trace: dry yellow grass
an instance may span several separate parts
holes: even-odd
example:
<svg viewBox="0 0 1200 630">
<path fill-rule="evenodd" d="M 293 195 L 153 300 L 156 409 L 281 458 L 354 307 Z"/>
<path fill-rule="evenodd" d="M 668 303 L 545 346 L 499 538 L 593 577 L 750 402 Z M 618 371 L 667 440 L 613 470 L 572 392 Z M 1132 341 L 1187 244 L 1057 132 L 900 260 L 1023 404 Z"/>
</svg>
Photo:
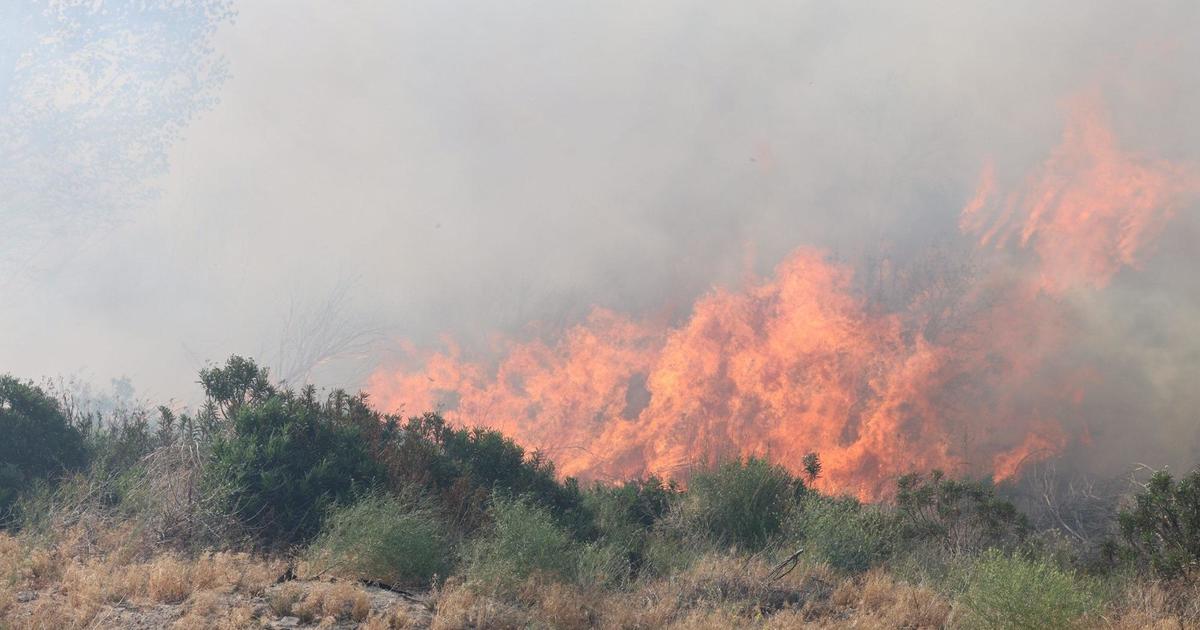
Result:
<svg viewBox="0 0 1200 630">
<path fill-rule="evenodd" d="M 52 628 L 56 630 L 121 625 L 115 617 L 121 611 L 113 605 L 124 602 L 133 606 L 174 605 L 187 602 L 178 627 L 213 628 L 247 628 L 254 609 L 223 602 L 222 597 L 235 593 L 251 596 L 262 594 L 278 574 L 280 562 L 257 560 L 246 554 L 218 553 L 186 558 L 173 553 L 150 554 L 146 551 L 135 551 L 114 532 L 96 532 L 79 526 L 51 538 L 33 538 L 0 534 L 0 612 L 7 628 Z M 34 601 L 22 604 L 16 601 L 16 593 L 23 591 L 33 592 Z M 149 558 L 141 563 L 135 560 L 139 556 Z"/>
<path fill-rule="evenodd" d="M 431 622 L 431 630 L 455 630 L 463 628 L 494 629 L 521 628 L 528 626 L 531 620 L 528 614 L 512 604 L 481 594 L 458 580 L 449 580 L 435 596 L 436 603 L 434 616 Z"/>
<path fill-rule="evenodd" d="M 247 604 L 231 605 L 224 594 L 216 591 L 203 591 L 192 595 L 188 601 L 188 606 L 184 615 L 174 622 L 172 626 L 173 630 L 238 630 L 258 627 L 262 625 L 255 617 L 254 608 Z"/>
<path fill-rule="evenodd" d="M 294 583 L 287 583 L 276 589 L 267 595 L 267 600 L 269 608 L 275 616 L 292 616 L 294 608 L 303 596 L 303 593 L 299 585 Z"/>
<path fill-rule="evenodd" d="M 421 627 L 420 621 L 403 608 L 397 607 L 396 609 L 380 613 L 372 613 L 361 627 L 362 630 L 408 630 Z"/>
<path fill-rule="evenodd" d="M 189 565 L 172 554 L 165 554 L 151 562 L 148 566 L 146 594 L 153 601 L 170 604 L 183 602 L 193 591 L 191 580 Z"/>
<path fill-rule="evenodd" d="M 578 586 L 554 582 L 547 583 L 542 580 L 532 579 L 522 589 L 521 599 L 530 602 L 535 617 L 540 621 L 564 630 L 583 629 L 594 627 L 597 616 L 597 593 L 586 591 Z"/>
<path fill-rule="evenodd" d="M 1170 583 L 1158 581 L 1135 581 L 1127 586 L 1116 601 L 1111 604 L 1103 617 L 1104 627 L 1119 630 L 1129 630 L 1145 628 L 1156 630 L 1170 630 L 1200 627 L 1200 583 L 1178 582 Z"/>
<path fill-rule="evenodd" d="M 351 620 L 357 622 L 365 621 L 371 611 L 369 597 L 362 589 L 351 583 L 342 582 L 338 583 L 319 583 L 310 586 L 309 593 L 293 608 L 297 616 L 304 620 L 331 617 L 338 621 Z"/>
</svg>

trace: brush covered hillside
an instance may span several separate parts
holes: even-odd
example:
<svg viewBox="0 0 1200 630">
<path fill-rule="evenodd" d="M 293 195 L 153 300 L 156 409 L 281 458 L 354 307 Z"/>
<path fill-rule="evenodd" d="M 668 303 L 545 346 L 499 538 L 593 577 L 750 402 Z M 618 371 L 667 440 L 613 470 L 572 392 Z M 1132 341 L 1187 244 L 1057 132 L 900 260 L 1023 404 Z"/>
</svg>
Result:
<svg viewBox="0 0 1200 630">
<path fill-rule="evenodd" d="M 808 627 L 915 628 L 1200 628 L 1200 474 L 1153 474 L 1128 487 L 1110 509 L 1069 509 L 1042 493 L 1051 509 L 1027 516 L 1019 508 L 1021 490 L 929 472 L 899 478 L 890 501 L 872 505 L 811 490 L 822 471 L 818 452 L 804 458 L 800 478 L 767 461 L 736 459 L 713 464 L 691 475 L 686 488 L 655 478 L 585 486 L 557 476 L 552 462 L 494 431 L 453 427 L 433 413 L 407 418 L 380 414 L 362 395 L 280 387 L 251 361 L 236 357 L 199 375 L 207 401 L 195 414 L 177 415 L 166 408 L 90 413 L 62 392 L 5 376 L 0 379 L 0 623 L 2 628 L 641 628 L 777 628 Z"/>
</svg>

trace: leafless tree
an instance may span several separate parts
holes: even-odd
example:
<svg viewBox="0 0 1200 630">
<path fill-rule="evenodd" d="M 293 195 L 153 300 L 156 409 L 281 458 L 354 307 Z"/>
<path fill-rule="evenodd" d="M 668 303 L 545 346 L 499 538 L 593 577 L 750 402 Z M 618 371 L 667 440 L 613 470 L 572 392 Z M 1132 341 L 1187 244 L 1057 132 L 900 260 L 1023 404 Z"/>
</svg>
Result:
<svg viewBox="0 0 1200 630">
<path fill-rule="evenodd" d="M 310 305 L 303 305 L 293 300 L 284 321 L 275 358 L 274 376 L 281 381 L 292 384 L 303 384 L 311 378 L 315 369 L 337 359 L 367 358 L 384 336 L 384 329 L 352 314 L 349 297 L 354 282 L 345 279 L 337 284 L 324 300 Z"/>
</svg>

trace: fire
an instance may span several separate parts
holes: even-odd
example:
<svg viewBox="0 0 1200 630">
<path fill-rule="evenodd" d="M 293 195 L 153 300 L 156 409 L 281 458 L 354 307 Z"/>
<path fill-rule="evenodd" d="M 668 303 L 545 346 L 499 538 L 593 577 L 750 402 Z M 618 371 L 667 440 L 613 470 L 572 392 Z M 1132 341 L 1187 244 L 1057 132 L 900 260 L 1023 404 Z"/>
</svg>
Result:
<svg viewBox="0 0 1200 630">
<path fill-rule="evenodd" d="M 1060 145 L 1031 177 L 1025 191 L 1010 193 L 991 207 L 995 184 L 992 166 L 985 167 L 978 193 L 962 212 L 962 228 L 979 236 L 979 245 L 1001 248 L 1015 240 L 1021 248 L 1033 248 L 1039 260 L 1038 286 L 1045 291 L 1057 294 L 1076 287 L 1103 288 L 1122 267 L 1137 267 L 1143 255 L 1181 206 L 1193 198 L 1198 188 L 1195 169 L 1121 151 L 1096 98 L 1080 98 L 1069 103 L 1070 115 Z"/>
<path fill-rule="evenodd" d="M 1011 273 L 1008 262 L 994 262 L 964 288 L 937 299 L 920 291 L 904 309 L 881 309 L 855 289 L 853 269 L 831 262 L 819 250 L 800 248 L 779 264 L 769 277 L 749 279 L 740 290 L 717 288 L 697 300 L 686 320 L 674 325 L 643 321 L 599 308 L 556 340 L 502 341 L 495 361 L 468 358 L 457 348 L 420 354 L 417 369 L 380 369 L 370 379 L 368 390 L 386 409 L 441 409 L 454 423 L 491 426 L 551 455 L 562 473 L 588 479 L 628 478 L 652 473 L 685 480 L 691 467 L 725 457 L 757 454 L 799 472 L 804 454 L 817 451 L 824 462 L 823 488 L 870 498 L 886 495 L 896 475 L 935 468 L 1012 478 L 1026 464 L 1059 453 L 1073 438 L 1062 421 L 1083 397 L 1075 377 L 1049 367 L 1051 357 L 1069 342 L 1071 312 L 1057 296 L 1070 288 L 1101 288 L 1121 267 L 1132 266 L 1196 186 L 1185 169 L 1121 153 L 1098 108 L 1079 105 L 1067 125 L 1061 145 L 1029 180 L 1028 189 L 1004 196 L 998 206 L 995 167 L 985 167 L 980 188 L 961 214 L 961 226 L 984 246 L 1003 247 L 1012 241 L 1037 254 L 1020 275 Z"/>
</svg>

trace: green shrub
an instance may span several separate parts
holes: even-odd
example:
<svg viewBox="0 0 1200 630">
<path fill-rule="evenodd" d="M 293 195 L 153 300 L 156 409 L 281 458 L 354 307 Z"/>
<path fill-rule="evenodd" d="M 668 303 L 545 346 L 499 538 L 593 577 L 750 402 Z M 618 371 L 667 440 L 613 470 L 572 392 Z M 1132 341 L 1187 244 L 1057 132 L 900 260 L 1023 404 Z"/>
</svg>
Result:
<svg viewBox="0 0 1200 630">
<path fill-rule="evenodd" d="M 688 510 L 698 526 L 706 529 L 716 542 L 752 550 L 761 548 L 780 530 L 796 495 L 801 494 L 804 485 L 782 468 L 755 457 L 744 460 L 738 459 L 723 463 L 713 470 L 696 474 L 690 481 Z"/>
<path fill-rule="evenodd" d="M 6 375 L 0 375 L 0 524 L 7 520 L 11 508 L 18 495 L 32 483 L 38 480 L 51 480 L 64 472 L 81 468 L 86 464 L 86 451 L 82 434 L 69 420 L 58 403 L 40 388 L 30 383 L 25 383 Z"/>
<path fill-rule="evenodd" d="M 552 463 L 538 452 L 530 453 L 500 432 L 481 428 L 465 429 L 450 427 L 440 415 L 432 413 L 410 418 L 403 424 L 396 418 L 361 412 L 357 416 L 371 419 L 362 423 L 371 427 L 372 451 L 388 472 L 392 486 L 421 485 L 438 495 L 455 525 L 465 532 L 470 532 L 484 523 L 487 506 L 493 493 L 509 496 L 522 496 L 549 509 L 557 522 L 582 538 L 592 537 L 591 516 L 583 506 L 583 495 L 574 479 L 558 480 Z"/>
<path fill-rule="evenodd" d="M 626 573 L 621 579 L 632 578 L 641 572 L 646 561 L 646 550 L 654 531 L 682 495 L 673 483 L 665 483 L 656 476 L 641 480 L 632 480 L 617 484 L 597 484 L 584 493 L 584 508 L 592 517 L 594 526 L 592 531 L 599 545 L 622 550 L 622 563 Z"/>
<path fill-rule="evenodd" d="M 250 385 L 237 385 L 238 380 L 220 373 L 218 367 L 201 375 L 221 387 L 217 390 L 208 389 L 209 405 L 230 413 L 229 426 L 212 437 L 209 463 L 205 472 L 205 487 L 229 489 L 224 495 L 228 509 L 266 544 L 285 544 L 306 541 L 318 531 L 322 516 L 332 505 L 348 503 L 357 494 L 375 487 L 384 473 L 370 456 L 359 428 L 340 422 L 336 407 L 339 399 L 332 395 L 324 404 L 317 401 L 312 386 L 299 392 L 271 390 L 266 400 L 258 397 L 263 387 L 257 374 L 266 374 L 232 359 L 228 368 L 251 380 Z"/>
<path fill-rule="evenodd" d="M 1027 559 L 1016 556 L 1008 556 L 997 550 L 989 550 L 979 557 L 968 570 L 966 589 L 959 600 L 965 610 L 964 626 L 977 628 L 1016 629 L 1065 628 L 1081 627 L 1088 615 L 1096 610 L 1100 604 L 1095 584 L 1071 572 L 1062 570 L 1043 559 Z"/>
<path fill-rule="evenodd" d="M 645 479 L 632 480 L 613 485 L 597 484 L 584 493 L 584 505 L 591 514 L 598 534 L 608 536 L 633 530 L 647 530 L 663 517 L 680 496 L 681 492 L 673 482 L 665 483 L 658 477 L 652 476 Z"/>
<path fill-rule="evenodd" d="M 646 537 L 642 543 L 636 575 L 640 576 L 653 577 L 665 577 L 684 571 L 705 555 L 719 551 L 706 536 L 687 536 L 683 530 L 674 527 L 664 528 L 656 530 Z"/>
<path fill-rule="evenodd" d="M 580 583 L 586 585 L 598 585 L 610 588 L 619 588 L 629 583 L 634 576 L 630 550 L 624 541 L 602 540 L 595 542 L 577 545 L 576 562 L 574 577 Z"/>
<path fill-rule="evenodd" d="M 476 540 L 469 553 L 469 577 L 477 583 L 498 591 L 510 590 L 526 578 L 535 574 L 544 574 L 563 579 L 574 579 L 578 565 L 578 548 L 567 532 L 556 523 L 548 510 L 527 499 L 514 499 L 495 497 L 491 507 L 493 523 L 490 531 Z"/>
<path fill-rule="evenodd" d="M 115 412 L 108 418 L 95 418 L 86 434 L 87 447 L 90 453 L 90 467 L 95 473 L 109 476 L 120 475 L 134 468 L 142 458 L 163 444 L 168 435 L 163 429 L 165 415 L 160 418 L 157 431 L 152 425 L 147 410 L 138 409 L 133 411 L 122 410 Z M 160 413 L 169 414 L 164 408 Z"/>
<path fill-rule="evenodd" d="M 1119 524 L 1129 552 L 1137 562 L 1166 577 L 1195 574 L 1200 566 L 1200 469 L 1196 469 L 1176 482 L 1167 471 L 1157 471 L 1146 485 L 1144 490 L 1136 495 L 1132 507 L 1119 513 Z"/>
<path fill-rule="evenodd" d="M 444 524 L 428 501 L 412 495 L 401 497 L 373 492 L 346 506 L 335 509 L 325 520 L 320 534 L 308 548 L 306 556 L 315 572 L 328 571 L 353 574 L 358 577 L 394 585 L 427 585 L 435 575 L 444 575 L 448 566 L 450 545 Z"/>
<path fill-rule="evenodd" d="M 896 502 L 906 539 L 910 541 L 936 543 L 953 552 L 976 552 L 995 547 L 1012 550 L 1025 538 L 1029 529 L 1026 517 L 1018 511 L 1012 503 L 997 496 L 991 482 L 947 479 L 941 471 L 936 470 L 927 476 L 916 474 L 905 475 L 898 480 Z"/>
<path fill-rule="evenodd" d="M 865 506 L 852 498 L 837 498 L 822 496 L 812 493 L 798 501 L 798 508 L 788 524 L 789 537 L 798 540 L 808 556 L 819 559 L 840 570 L 861 572 L 879 564 L 891 556 L 899 538 L 899 525 L 893 515 L 877 506 Z"/>
</svg>

